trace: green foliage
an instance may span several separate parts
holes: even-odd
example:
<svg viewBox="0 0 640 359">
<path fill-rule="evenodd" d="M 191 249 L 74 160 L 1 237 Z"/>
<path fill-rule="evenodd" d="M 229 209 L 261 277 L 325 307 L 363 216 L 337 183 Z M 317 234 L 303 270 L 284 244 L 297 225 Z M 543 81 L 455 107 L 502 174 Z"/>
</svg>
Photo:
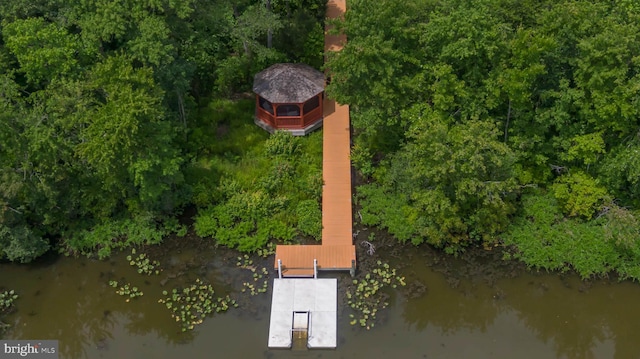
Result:
<svg viewBox="0 0 640 359">
<path fill-rule="evenodd" d="M 300 141 L 298 137 L 292 136 L 289 132 L 285 131 L 276 131 L 273 135 L 268 138 L 265 144 L 265 149 L 267 154 L 271 156 L 285 156 L 283 157 L 293 156 L 298 154 L 300 149 Z"/>
<path fill-rule="evenodd" d="M 164 19 L 159 16 L 148 16 L 141 20 L 139 24 L 137 37 L 129 43 L 130 54 L 136 59 L 147 65 L 153 65 L 158 66 L 165 63 L 171 62 L 173 47 L 169 42 L 170 31 Z"/>
<path fill-rule="evenodd" d="M 297 140 L 278 133 L 265 144 L 266 134 L 252 124 L 254 101 L 203 101 L 212 91 L 228 94 L 249 89 L 254 73 L 273 63 L 306 61 L 315 66 L 321 65 L 325 0 L 259 1 L 151 0 L 133 1 L 90 0 L 77 2 L 15 0 L 1 3 L 0 90 L 0 253 L 11 260 L 28 261 L 47 251 L 50 239 L 60 239 L 63 252 L 108 254 L 112 249 L 135 243 L 157 242 L 167 230 L 185 231 L 174 223 L 161 224 L 191 202 L 201 209 L 195 227 L 227 244 L 251 251 L 274 238 L 290 241 L 298 233 L 316 233 L 310 201 L 318 202 L 322 183 L 320 134 Z M 375 181 L 359 190 L 364 222 L 386 227 L 402 241 L 428 242 L 456 253 L 471 243 L 492 244 L 517 209 L 519 188 L 536 186 L 548 189 L 570 220 L 587 239 L 602 223 L 633 223 L 628 216 L 611 210 L 611 198 L 633 212 L 640 204 L 637 120 L 640 116 L 640 60 L 638 6 L 626 0 L 608 1 L 566 0 L 378 1 L 352 0 L 344 20 L 335 25 L 350 38 L 343 51 L 329 55 L 328 69 L 333 79 L 326 92 L 340 102 L 350 104 L 355 135 L 353 161 L 362 174 Z"/>
<path fill-rule="evenodd" d="M 606 208 L 606 216 L 607 222 L 604 226 L 605 239 L 615 244 L 618 248 L 627 252 L 626 254 L 633 256 L 640 256 L 640 243 L 639 239 L 640 233 L 640 221 L 637 214 L 614 204 L 609 204 Z"/>
<path fill-rule="evenodd" d="M 3 25 L 3 35 L 6 45 L 16 57 L 20 65 L 20 71 L 24 73 L 29 82 L 35 84 L 65 75 L 74 76 L 73 72 L 77 67 L 76 53 L 80 50 L 77 36 L 69 34 L 65 28 L 53 23 L 48 23 L 42 18 L 31 18 L 17 21 Z"/>
<path fill-rule="evenodd" d="M 573 138 L 570 143 L 566 152 L 560 157 L 564 160 L 569 162 L 578 160 L 587 165 L 591 165 L 596 163 L 599 155 L 605 153 L 605 144 L 601 133 L 593 133 L 595 134 L 580 135 Z"/>
<path fill-rule="evenodd" d="M 508 232 L 502 236 L 505 245 L 514 247 L 515 251 L 513 257 L 524 261 L 530 268 L 566 271 L 573 268 L 582 278 L 607 275 L 611 271 L 617 272 L 621 279 L 630 278 L 640 281 L 640 228 L 634 214 L 614 205 L 607 215 L 595 221 L 585 222 L 579 219 L 563 219 L 560 207 L 552 194 L 538 191 L 523 197 L 523 210 L 510 227 Z"/>
<path fill-rule="evenodd" d="M 302 53 L 300 56 L 300 62 L 304 63 L 316 68 L 322 68 L 324 57 L 324 30 L 322 24 L 315 22 L 313 22 L 306 37 L 304 44 L 302 46 Z"/>
<path fill-rule="evenodd" d="M 163 221 L 163 225 L 164 229 L 167 233 L 172 233 L 179 237 L 183 237 L 187 234 L 188 228 L 186 225 L 180 223 L 178 219 L 176 218 L 168 218 Z"/>
<path fill-rule="evenodd" d="M 144 252 L 135 257 L 136 252 L 135 248 L 133 248 L 130 255 L 129 254 L 126 258 L 131 266 L 137 267 L 137 272 L 140 274 L 151 275 L 155 274 L 157 275 L 163 270 L 159 268 L 161 264 L 156 260 L 150 260 Z"/>
<path fill-rule="evenodd" d="M 199 236 L 212 237 L 217 243 L 247 252 L 252 252 L 264 247 L 271 240 L 292 241 L 298 233 L 319 237 L 321 230 L 321 216 L 318 206 L 321 188 L 321 154 L 322 150 L 321 133 L 314 133 L 305 137 L 295 137 L 287 132 L 277 132 L 269 136 L 253 123 L 252 111 L 240 112 L 248 102 L 217 102 L 216 121 L 220 129 L 228 129 L 228 133 L 209 146 L 210 153 L 204 152 L 196 165 L 206 164 L 209 173 L 220 174 L 214 179 L 206 177 L 189 179 L 197 182 L 197 198 L 202 199 L 200 210 L 195 218 L 194 228 Z M 210 192 L 199 195 L 201 189 Z"/>
<path fill-rule="evenodd" d="M 640 25 L 635 8 L 626 1 L 506 1 L 484 0 L 462 1 L 351 1 L 345 19 L 336 25 L 349 39 L 342 52 L 330 55 L 326 66 L 333 78 L 326 91 L 342 103 L 349 103 L 356 137 L 351 159 L 364 176 L 375 181 L 357 188 L 364 224 L 386 227 L 398 240 L 434 244 L 456 254 L 469 243 L 493 244 L 506 229 L 516 234 L 511 218 L 523 204 L 518 200 L 521 188 L 546 188 L 554 200 L 552 213 L 558 213 L 558 225 L 551 225 L 555 236 L 565 230 L 584 238 L 584 247 L 601 253 L 597 259 L 571 254 L 571 263 L 583 273 L 601 273 L 608 268 L 614 254 L 600 239 L 604 215 L 613 199 L 634 211 L 640 203 L 637 120 L 640 113 L 638 63 L 640 52 L 637 44 Z M 548 256 L 549 248 L 543 246 L 524 252 L 528 257 L 540 250 L 540 258 L 559 260 L 544 267 L 559 268 L 567 256 Z M 517 220 L 518 225 L 528 226 L 526 222 Z M 563 221 L 564 216 L 579 217 Z"/>
<path fill-rule="evenodd" d="M 228 38 L 226 45 L 233 50 L 233 54 L 216 63 L 216 92 L 226 95 L 238 91 L 248 90 L 255 73 L 277 62 L 303 62 L 319 68 L 322 64 L 324 44 L 323 42 L 324 32 L 323 26 L 325 1 L 320 0 L 288 1 L 284 2 L 271 1 L 248 1 L 241 4 L 230 4 L 211 11 L 221 14 L 228 10 L 224 20 L 230 22 L 226 29 Z M 271 5 L 269 10 L 267 3 Z"/>
<path fill-rule="evenodd" d="M 374 171 L 372 160 L 372 156 L 368 148 L 360 141 L 356 141 L 351 150 L 350 157 L 352 165 L 365 177 L 368 177 L 372 175 Z"/>
<path fill-rule="evenodd" d="M 295 233 L 294 229 L 283 220 L 279 219 L 285 210 L 286 198 L 273 198 L 261 191 L 255 192 L 243 192 L 231 195 L 226 202 L 200 212 L 196 218 L 195 229 L 198 235 L 204 237 L 212 237 L 219 243 L 243 251 L 253 251 L 266 245 L 270 239 L 291 240 Z"/>
<path fill-rule="evenodd" d="M 0 251 L 1 257 L 5 257 L 9 260 L 24 263 L 30 262 L 50 249 L 49 241 L 37 235 L 33 230 L 26 226 L 14 226 L 11 228 L 0 224 Z"/>
<path fill-rule="evenodd" d="M 638 134 L 624 145 L 618 147 L 610 152 L 609 156 L 604 159 L 602 166 L 599 172 L 599 176 L 609 189 L 617 198 L 621 198 L 624 202 L 634 206 L 636 209 L 640 204 L 640 134 Z"/>
<path fill-rule="evenodd" d="M 0 292 L 0 314 L 6 313 L 14 304 L 15 302 L 19 297 L 15 292 L 14 290 L 6 290 L 2 292 Z"/>
<path fill-rule="evenodd" d="M 300 202 L 297 207 L 296 212 L 298 219 L 297 226 L 301 233 L 311 236 L 317 240 L 321 240 L 322 224 L 322 213 L 318 202 L 314 200 L 306 200 Z"/>
<path fill-rule="evenodd" d="M 225 150 L 218 147 L 217 123 L 223 123 L 231 129 L 256 126 L 243 120 L 254 112 L 253 101 L 240 101 L 242 106 L 230 105 L 237 111 L 221 121 L 217 104 L 210 108 L 202 100 L 216 90 L 229 94 L 249 89 L 254 74 L 275 62 L 299 62 L 303 57 L 320 59 L 324 2 L 319 0 L 302 0 L 275 4 L 270 11 L 262 1 L 152 0 L 128 1 L 95 0 L 77 1 L 16 1 L 0 2 L 0 158 L 0 256 L 19 261 L 30 261 L 47 250 L 50 238 L 61 244 L 61 251 L 87 254 L 98 249 L 102 258 L 113 248 L 148 241 L 158 242 L 157 233 L 149 233 L 149 240 L 124 238 L 128 233 L 137 236 L 134 226 L 185 234 L 185 228 L 169 222 L 163 230 L 161 222 L 178 215 L 190 203 L 205 207 L 223 199 L 216 189 L 224 166 L 231 167 L 231 157 L 245 153 L 243 147 L 266 137 L 261 131 L 232 131 Z M 308 199 L 306 194 L 296 195 L 291 210 L 295 211 L 298 199 Z M 267 46 L 267 32 L 273 32 L 273 46 Z M 139 217 L 150 217 L 148 223 L 139 225 Z M 297 40 L 296 44 L 288 43 L 284 36 Z M 300 183 L 308 182 L 311 176 L 304 175 Z M 268 225 L 276 232 L 282 232 L 277 225 Z M 313 46 L 303 50 L 306 41 Z M 253 138 L 242 137 L 249 132 Z"/>
<path fill-rule="evenodd" d="M 216 71 L 216 87 L 218 92 L 223 95 L 230 95 L 235 90 L 244 88 L 248 82 L 249 75 L 247 70 L 249 67 L 250 63 L 247 58 L 239 57 L 230 57 L 221 61 L 218 65 Z"/>
<path fill-rule="evenodd" d="M 396 288 L 397 285 L 404 286 L 406 285 L 404 277 L 397 275 L 395 268 L 391 268 L 387 263 L 383 263 L 378 259 L 377 267 L 373 269 L 371 273 L 367 273 L 361 280 L 355 279 L 352 281 L 353 285 L 346 293 L 348 304 L 355 313 L 348 316 L 353 319 L 349 322 L 352 326 L 358 324 L 369 331 L 375 325 L 377 312 L 387 307 L 389 303 L 384 301 L 386 298 L 384 291 L 386 287 Z"/>
<path fill-rule="evenodd" d="M 407 113 L 407 119 L 414 124 L 410 132 L 411 142 L 394 154 L 376 174 L 377 184 L 364 186 L 359 189 L 363 207 L 363 222 L 367 224 L 377 224 L 387 228 L 402 242 L 410 238 L 414 244 L 425 242 L 456 252 L 475 240 L 489 245 L 495 241 L 495 235 L 505 229 L 508 224 L 508 216 L 513 212 L 516 187 L 511 170 L 514 156 L 507 146 L 497 140 L 497 131 L 489 122 L 471 121 L 464 124 L 449 124 L 438 116 L 421 107 Z"/>
<path fill-rule="evenodd" d="M 584 173 L 580 172 L 573 172 L 559 177 L 552 186 L 552 190 L 564 213 L 570 217 L 581 216 L 587 219 L 591 219 L 594 214 L 602 208 L 604 202 L 610 200 L 605 188 L 599 185 L 596 180 Z"/>
<path fill-rule="evenodd" d="M 109 281 L 109 285 L 114 288 L 118 288 L 115 293 L 121 296 L 126 297 L 125 301 L 130 303 L 130 300 L 144 295 L 144 293 L 135 286 L 134 286 L 129 283 L 127 283 L 119 287 L 119 283 L 113 280 Z"/>
<path fill-rule="evenodd" d="M 421 243 L 423 239 L 417 236 L 416 229 L 417 216 L 418 212 L 409 205 L 408 198 L 400 193 L 393 195 L 380 186 L 375 184 L 358 186 L 358 201 L 362 206 L 361 214 L 362 218 L 362 224 L 370 226 L 378 226 L 383 228 L 387 228 L 394 237 L 403 242 L 410 240 L 415 244 Z"/>
<path fill-rule="evenodd" d="M 90 230 L 84 230 L 71 233 L 64 239 L 65 252 L 73 254 L 77 253 L 89 255 L 97 251 L 97 255 L 101 259 L 108 257 L 114 249 L 122 249 L 134 246 L 153 244 L 157 244 L 161 242 L 166 232 L 149 216 L 139 216 L 133 219 L 112 220 L 101 223 L 95 226 Z"/>
<path fill-rule="evenodd" d="M 215 292 L 211 284 L 206 284 L 198 278 L 195 282 L 188 286 L 183 288 L 175 288 L 171 292 L 163 291 L 164 299 L 159 299 L 158 303 L 164 304 L 171 312 L 171 317 L 180 324 L 182 332 L 189 330 L 193 330 L 197 325 L 201 324 L 208 315 L 214 312 L 223 312 L 229 309 L 230 306 L 237 307 L 236 301 L 228 296 L 215 298 L 214 297 Z"/>
</svg>

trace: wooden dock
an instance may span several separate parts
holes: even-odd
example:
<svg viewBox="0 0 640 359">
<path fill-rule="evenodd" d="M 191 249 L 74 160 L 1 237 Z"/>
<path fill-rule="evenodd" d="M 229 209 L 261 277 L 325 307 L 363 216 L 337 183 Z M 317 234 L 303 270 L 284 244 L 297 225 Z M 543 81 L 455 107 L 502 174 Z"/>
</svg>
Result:
<svg viewBox="0 0 640 359">
<path fill-rule="evenodd" d="M 350 148 L 350 129 L 349 106 L 337 104 L 333 100 L 325 99 L 323 127 L 323 177 L 322 200 L 322 245 L 277 245 L 274 266 L 279 272 L 280 279 L 274 279 L 269 335 L 269 348 L 291 348 L 295 338 L 297 344 L 301 338 L 308 348 L 335 348 L 337 344 L 337 279 L 317 279 L 317 270 L 349 270 L 354 276 L 356 267 L 356 250 L 353 243 L 352 228 L 352 206 Z M 327 6 L 327 18 L 337 18 L 344 16 L 346 8 L 345 0 L 329 0 Z M 325 51 L 339 51 L 346 41 L 346 36 L 328 35 L 325 31 Z M 293 279 L 297 277 L 312 277 L 315 279 Z"/>
<path fill-rule="evenodd" d="M 280 267 L 283 277 L 314 277 L 314 258 L 317 264 L 316 270 L 347 270 L 354 273 L 356 264 L 356 250 L 353 244 L 352 227 L 352 206 L 350 148 L 350 122 L 348 105 L 341 105 L 330 99 L 325 99 L 324 107 L 323 136 L 323 178 L 322 201 L 322 245 L 277 245 L 274 266 L 276 270 Z M 346 8 L 345 0 L 329 0 L 327 6 L 327 18 L 343 18 Z M 330 35 L 325 32 L 325 51 L 340 51 L 346 41 L 346 35 Z"/>
</svg>

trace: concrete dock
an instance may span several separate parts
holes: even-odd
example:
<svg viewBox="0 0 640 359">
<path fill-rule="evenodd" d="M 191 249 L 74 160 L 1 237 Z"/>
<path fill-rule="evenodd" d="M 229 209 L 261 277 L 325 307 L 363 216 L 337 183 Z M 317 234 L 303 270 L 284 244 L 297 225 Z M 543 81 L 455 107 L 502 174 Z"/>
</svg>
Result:
<svg viewBox="0 0 640 359">
<path fill-rule="evenodd" d="M 268 344 L 268 348 L 292 348 L 294 330 L 304 330 L 305 324 L 307 327 L 307 347 L 311 349 L 336 348 L 337 344 L 337 279 L 333 278 L 327 279 L 302 279 L 284 278 L 274 280 Z"/>
</svg>

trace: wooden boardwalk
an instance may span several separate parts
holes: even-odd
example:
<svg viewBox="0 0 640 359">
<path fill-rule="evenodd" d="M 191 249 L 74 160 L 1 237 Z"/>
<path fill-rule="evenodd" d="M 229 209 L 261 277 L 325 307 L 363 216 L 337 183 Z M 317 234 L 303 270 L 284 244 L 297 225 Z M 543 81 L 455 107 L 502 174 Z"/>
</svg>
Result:
<svg viewBox="0 0 640 359">
<path fill-rule="evenodd" d="M 309 277 L 314 275 L 314 259 L 317 260 L 317 270 L 346 270 L 355 271 L 356 259 L 356 253 L 352 235 L 352 208 L 350 146 L 350 128 L 349 109 L 348 105 L 341 105 L 330 99 L 326 99 L 324 104 L 323 143 L 323 179 L 324 183 L 322 193 L 322 245 L 280 245 L 276 247 L 275 268 L 277 269 L 280 260 L 283 277 Z M 346 8 L 346 0 L 329 0 L 327 7 L 327 18 L 343 18 Z M 325 31 L 325 52 L 332 51 L 340 51 L 346 41 L 346 35 L 328 35 Z"/>
</svg>

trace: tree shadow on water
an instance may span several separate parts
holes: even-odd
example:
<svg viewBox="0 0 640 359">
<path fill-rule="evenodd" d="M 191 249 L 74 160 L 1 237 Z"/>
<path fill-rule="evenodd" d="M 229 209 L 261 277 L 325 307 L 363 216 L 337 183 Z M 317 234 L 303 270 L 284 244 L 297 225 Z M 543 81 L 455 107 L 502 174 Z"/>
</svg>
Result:
<svg viewBox="0 0 640 359">
<path fill-rule="evenodd" d="M 407 300 L 404 306 L 402 316 L 406 323 L 413 325 L 417 331 L 423 331 L 429 326 L 439 328 L 442 333 L 453 333 L 463 328 L 484 331 L 492 324 L 501 310 L 493 298 L 482 298 L 471 290 L 463 288 L 455 293 L 455 299 L 448 294 L 443 296 L 432 292 L 420 298 Z"/>
</svg>

